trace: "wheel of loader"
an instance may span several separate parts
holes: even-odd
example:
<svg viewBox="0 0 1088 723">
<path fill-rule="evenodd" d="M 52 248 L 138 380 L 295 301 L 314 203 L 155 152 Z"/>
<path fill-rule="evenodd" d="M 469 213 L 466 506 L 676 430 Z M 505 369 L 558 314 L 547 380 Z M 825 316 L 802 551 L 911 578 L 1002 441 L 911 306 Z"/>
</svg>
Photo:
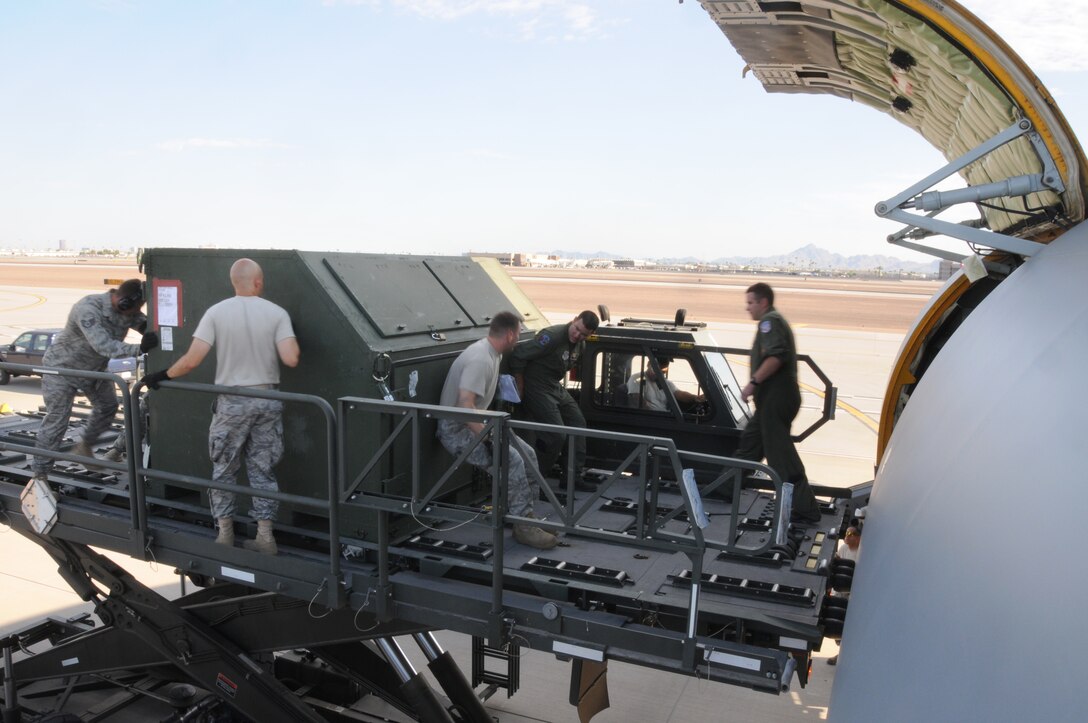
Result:
<svg viewBox="0 0 1088 723">
<path fill-rule="evenodd" d="M 831 575 L 830 584 L 833 589 L 838 592 L 849 592 L 852 586 L 852 575 L 840 574 Z"/>
<path fill-rule="evenodd" d="M 824 622 L 829 620 L 841 622 L 845 620 L 846 610 L 842 608 L 826 608 L 821 614 L 821 618 Z"/>
<path fill-rule="evenodd" d="M 824 610 L 837 609 L 846 610 L 848 606 L 848 598 L 842 597 L 827 596 L 824 600 Z"/>
<path fill-rule="evenodd" d="M 842 638 L 844 622 L 840 620 L 827 620 L 822 623 L 822 625 L 825 637 L 837 640 Z"/>
</svg>

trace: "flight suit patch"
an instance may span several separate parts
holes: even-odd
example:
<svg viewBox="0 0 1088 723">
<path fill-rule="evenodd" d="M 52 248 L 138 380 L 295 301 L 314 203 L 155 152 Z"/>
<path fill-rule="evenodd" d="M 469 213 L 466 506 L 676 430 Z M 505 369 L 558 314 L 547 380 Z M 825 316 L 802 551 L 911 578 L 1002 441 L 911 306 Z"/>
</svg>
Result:
<svg viewBox="0 0 1088 723">
<path fill-rule="evenodd" d="M 759 329 L 761 333 L 769 333 L 772 328 L 772 324 L 770 320 L 762 320 L 759 325 Z"/>
<path fill-rule="evenodd" d="M 546 333 L 542 333 L 538 338 L 538 343 L 542 346 L 546 346 L 550 343 L 551 339 L 550 335 Z"/>
</svg>

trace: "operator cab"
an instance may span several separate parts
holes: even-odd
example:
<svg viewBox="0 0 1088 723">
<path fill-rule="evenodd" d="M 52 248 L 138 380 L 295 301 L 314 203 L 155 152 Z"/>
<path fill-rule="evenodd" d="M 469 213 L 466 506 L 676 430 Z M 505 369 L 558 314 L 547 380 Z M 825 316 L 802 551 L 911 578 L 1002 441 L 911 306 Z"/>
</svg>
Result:
<svg viewBox="0 0 1088 723">
<path fill-rule="evenodd" d="M 601 326 L 587 339 L 585 351 L 576 367 L 571 370 L 568 386 L 591 429 L 634 434 L 653 434 L 670 438 L 681 450 L 732 457 L 753 411 L 741 398 L 742 387 L 731 365 L 748 358 L 749 349 L 720 347 L 704 322 L 688 321 L 686 309 L 678 309 L 673 320 L 624 318 L 612 323 L 607 306 L 600 305 Z M 834 417 L 836 388 L 808 355 L 798 354 L 798 365 L 807 365 L 823 385 L 821 416 L 793 437 L 797 443 Z M 620 447 L 606 438 L 587 439 L 588 463 L 593 466 L 609 468 L 625 457 Z"/>
<path fill-rule="evenodd" d="M 648 431 L 673 439 L 680 449 L 729 456 L 735 451 L 740 434 L 752 413 L 740 399 L 740 386 L 725 353 L 746 353 L 742 350 L 727 350 L 718 346 L 703 322 L 687 321 L 685 309 L 678 310 L 674 320 L 627 318 L 612 323 L 607 308 L 600 307 L 602 325 L 586 340 L 586 349 L 578 367 L 571 371 L 572 391 L 590 428 L 643 435 Z M 602 465 L 616 460 L 619 450 L 601 438 L 587 450 L 591 460 Z"/>
</svg>

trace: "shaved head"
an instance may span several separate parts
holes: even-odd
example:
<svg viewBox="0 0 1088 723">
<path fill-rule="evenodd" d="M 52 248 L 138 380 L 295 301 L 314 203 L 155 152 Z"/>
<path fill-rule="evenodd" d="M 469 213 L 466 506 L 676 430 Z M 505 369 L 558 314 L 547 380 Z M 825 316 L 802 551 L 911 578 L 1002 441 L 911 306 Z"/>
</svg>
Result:
<svg viewBox="0 0 1088 723">
<path fill-rule="evenodd" d="M 230 279 L 236 293 L 242 296 L 259 295 L 263 286 L 263 272 L 259 264 L 248 258 L 244 258 L 236 260 L 230 270 Z"/>
</svg>

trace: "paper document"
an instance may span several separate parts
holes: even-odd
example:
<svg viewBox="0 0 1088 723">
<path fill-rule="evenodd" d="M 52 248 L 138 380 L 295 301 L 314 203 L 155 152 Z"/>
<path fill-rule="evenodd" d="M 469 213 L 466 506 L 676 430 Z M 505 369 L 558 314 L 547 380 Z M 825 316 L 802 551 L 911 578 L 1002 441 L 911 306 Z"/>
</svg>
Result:
<svg viewBox="0 0 1088 723">
<path fill-rule="evenodd" d="M 517 386 L 514 377 L 509 374 L 502 374 L 499 378 L 499 395 L 500 400 L 516 404 L 522 402 L 519 393 L 518 395 Z"/>
<path fill-rule="evenodd" d="M 175 286 L 161 286 L 157 288 L 157 294 L 155 314 L 155 320 L 158 326 L 170 326 L 174 327 L 179 326 L 179 309 L 178 288 Z"/>
<path fill-rule="evenodd" d="M 709 524 L 709 518 L 705 511 L 694 475 L 694 469 L 687 468 L 683 470 L 682 477 L 685 489 L 691 502 L 695 517 L 695 524 L 701 529 L 705 529 Z"/>
</svg>

